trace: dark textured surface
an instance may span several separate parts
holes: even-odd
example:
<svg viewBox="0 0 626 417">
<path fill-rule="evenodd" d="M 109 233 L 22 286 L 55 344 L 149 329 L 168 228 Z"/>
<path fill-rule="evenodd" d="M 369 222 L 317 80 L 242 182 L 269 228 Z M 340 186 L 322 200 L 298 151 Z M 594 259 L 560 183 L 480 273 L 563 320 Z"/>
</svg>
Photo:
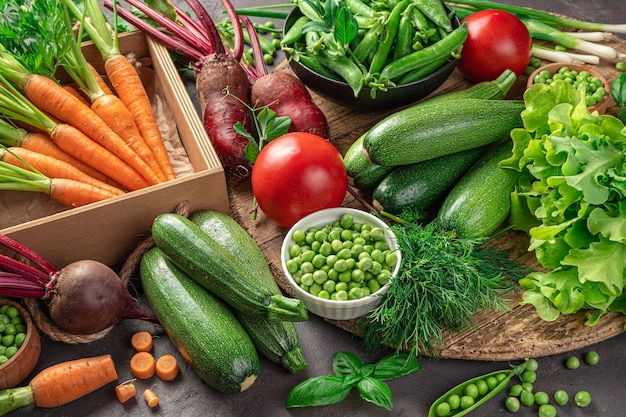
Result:
<svg viewBox="0 0 626 417">
<path fill-rule="evenodd" d="M 508 363 L 472 361 L 420 359 L 422 370 L 400 379 L 389 381 L 394 402 L 394 410 L 389 412 L 363 401 L 354 393 L 340 404 L 321 408 L 286 410 L 283 402 L 290 388 L 307 377 L 330 373 L 333 353 L 344 350 L 358 354 L 365 362 L 372 362 L 383 356 L 384 352 L 373 354 L 360 349 L 360 339 L 312 315 L 308 322 L 296 324 L 309 369 L 297 375 L 291 375 L 279 366 L 261 359 L 261 374 L 251 389 L 239 394 L 221 394 L 204 384 L 182 360 L 165 334 L 161 334 L 155 341 L 155 356 L 171 352 L 177 356 L 181 364 L 181 373 L 174 382 L 162 382 L 157 379 L 136 382 L 138 390 L 137 398 L 123 405 L 119 404 L 115 398 L 112 384 L 71 404 L 50 410 L 27 407 L 9 414 L 13 416 L 168 416 L 272 417 L 301 416 L 399 416 L 425 417 L 431 403 L 439 396 L 456 384 L 475 376 L 508 367 Z M 626 415 L 626 399 L 623 394 L 626 383 L 626 334 L 578 351 L 538 359 L 540 367 L 534 390 L 544 390 L 550 394 L 559 388 L 569 391 L 571 399 L 577 390 L 586 389 L 593 395 L 593 404 L 586 408 L 576 408 L 572 400 L 567 406 L 558 408 L 559 416 L 577 417 L 582 416 L 620 417 Z M 33 374 L 46 367 L 65 360 L 111 353 L 117 365 L 120 382 L 133 378 L 128 369 L 128 363 L 133 352 L 130 346 L 130 337 L 135 330 L 144 329 L 158 333 L 159 329 L 147 324 L 129 321 L 119 325 L 102 340 L 85 345 L 69 345 L 53 342 L 43 336 L 42 356 Z M 576 2 L 527 0 L 509 3 L 539 8 L 581 19 L 617 23 L 626 22 L 626 2 L 613 0 Z M 517 414 L 511 414 L 503 407 L 505 392 L 474 411 L 470 416 L 537 416 L 537 407 L 524 407 Z M 600 363 L 594 367 L 583 364 L 576 370 L 568 370 L 564 365 L 565 358 L 574 355 L 580 357 L 591 348 L 600 354 Z M 149 409 L 140 394 L 150 386 L 162 401 L 156 409 Z M 216 1 L 206 6 L 214 16 L 221 19 L 222 4 Z M 237 7 L 270 2 L 257 0 L 240 0 L 234 2 Z"/>
</svg>

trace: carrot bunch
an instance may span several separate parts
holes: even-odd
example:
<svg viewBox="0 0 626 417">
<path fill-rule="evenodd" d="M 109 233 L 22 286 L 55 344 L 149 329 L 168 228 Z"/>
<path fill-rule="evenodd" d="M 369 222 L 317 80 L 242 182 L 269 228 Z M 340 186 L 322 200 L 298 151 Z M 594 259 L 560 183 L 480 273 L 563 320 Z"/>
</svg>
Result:
<svg viewBox="0 0 626 417">
<path fill-rule="evenodd" d="M 176 178 L 148 97 L 136 69 L 130 63 L 120 70 L 126 57 L 119 53 L 116 32 L 113 36 L 106 32 L 110 46 L 106 61 L 107 75 L 114 88 L 108 86 L 83 55 L 80 43 L 82 33 L 74 35 L 69 10 L 63 0 L 36 0 L 26 5 L 22 0 L 9 0 L 20 13 L 0 17 L 0 25 L 4 29 L 17 25 L 16 35 L 0 39 L 0 142 L 7 147 L 0 152 L 0 160 L 37 173 L 51 180 L 58 178 L 71 179 L 77 183 L 90 184 L 96 192 L 107 190 L 109 196 L 140 189 Z M 54 77 L 59 65 L 72 78 L 78 88 L 74 90 L 62 86 Z M 69 187 L 62 192 L 73 194 L 86 192 L 84 187 Z M 103 14 L 97 2 L 89 8 L 91 15 Z M 40 59 L 33 63 L 33 44 Z M 81 198 L 85 201 L 98 201 L 103 198 L 91 198 Z M 50 48 L 50 36 L 54 37 L 54 46 Z M 103 15 L 100 24 L 107 28 Z M 29 50 L 19 46 L 29 44 Z M 65 200 L 81 201 L 74 197 Z M 6 184 L 2 189 L 10 189 Z M 40 28 L 47 28 L 51 33 Z"/>
</svg>

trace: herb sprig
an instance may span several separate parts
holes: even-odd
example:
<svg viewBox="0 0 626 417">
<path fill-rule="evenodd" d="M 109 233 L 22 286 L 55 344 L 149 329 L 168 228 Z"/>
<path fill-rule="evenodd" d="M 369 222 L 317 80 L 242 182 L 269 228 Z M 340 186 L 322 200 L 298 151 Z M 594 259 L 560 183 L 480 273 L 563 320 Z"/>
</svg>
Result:
<svg viewBox="0 0 626 417">
<path fill-rule="evenodd" d="M 405 350 L 414 355 L 425 354 L 436 357 L 436 350 L 442 346 L 447 331 L 458 331 L 475 326 L 474 315 L 477 311 L 505 311 L 509 309 L 504 294 L 516 287 L 510 278 L 522 277 L 528 268 L 508 258 L 508 254 L 486 247 L 480 247 L 484 240 L 472 239 L 459 239 L 451 233 L 439 229 L 435 223 L 422 224 L 417 220 L 392 225 L 392 229 L 397 236 L 399 247 L 403 255 L 400 271 L 382 301 L 367 317 L 363 324 L 364 337 L 363 344 L 369 350 L 375 350 L 390 346 L 396 347 L 397 351 Z M 514 275 L 505 277 L 501 272 L 503 267 Z"/>
<path fill-rule="evenodd" d="M 358 357 L 350 352 L 341 351 L 336 353 L 333 357 L 333 374 L 308 378 L 291 389 L 286 400 L 286 407 L 291 408 L 332 405 L 343 401 L 355 387 L 362 399 L 391 411 L 393 406 L 390 387 L 383 381 L 400 377 L 421 369 L 421 366 L 414 355 L 406 354 L 392 354 L 384 357 L 374 364 L 366 364 Z"/>
</svg>

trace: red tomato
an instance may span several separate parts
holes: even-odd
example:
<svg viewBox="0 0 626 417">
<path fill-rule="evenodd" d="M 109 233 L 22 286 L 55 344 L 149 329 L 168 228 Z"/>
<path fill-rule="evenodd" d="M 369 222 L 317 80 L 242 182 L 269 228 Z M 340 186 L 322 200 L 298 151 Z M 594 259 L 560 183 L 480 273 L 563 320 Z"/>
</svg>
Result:
<svg viewBox="0 0 626 417">
<path fill-rule="evenodd" d="M 531 58 L 532 40 L 530 33 L 522 21 L 511 13 L 500 10 L 481 10 L 470 15 L 462 20 L 467 24 L 468 36 L 462 48 L 457 67 L 462 74 L 468 79 L 475 82 L 495 80 L 505 69 L 510 69 L 518 75 L 522 74 L 528 65 Z"/>
<path fill-rule="evenodd" d="M 319 136 L 302 132 L 295 132 L 286 134 L 270 142 L 262 148 L 253 166 L 251 177 L 252 190 L 260 208 L 269 219 L 284 227 L 290 227 L 303 217 L 315 211 L 326 208 L 339 207 L 344 199 L 348 182 L 346 170 L 341 154 L 329 141 Z"/>
</svg>

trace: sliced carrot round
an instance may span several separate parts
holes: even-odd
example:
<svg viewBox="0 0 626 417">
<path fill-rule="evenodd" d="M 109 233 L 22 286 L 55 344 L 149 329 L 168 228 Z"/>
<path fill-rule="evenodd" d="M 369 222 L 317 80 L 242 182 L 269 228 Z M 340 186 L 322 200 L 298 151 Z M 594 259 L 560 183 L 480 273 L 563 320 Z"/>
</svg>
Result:
<svg viewBox="0 0 626 417">
<path fill-rule="evenodd" d="M 179 370 L 178 364 L 176 358 L 172 355 L 167 354 L 162 356 L 157 360 L 156 365 L 156 373 L 158 377 L 162 380 L 166 381 L 170 381 L 174 379 L 178 374 Z"/>
<path fill-rule="evenodd" d="M 130 361 L 130 368 L 131 372 L 136 378 L 141 379 L 149 379 L 155 374 L 156 370 L 156 362 L 152 354 L 148 352 L 138 352 L 134 354 Z"/>
<path fill-rule="evenodd" d="M 131 338 L 131 344 L 137 352 L 150 352 L 153 347 L 153 337 L 149 332 L 145 331 L 140 331 L 133 334 Z"/>
</svg>

